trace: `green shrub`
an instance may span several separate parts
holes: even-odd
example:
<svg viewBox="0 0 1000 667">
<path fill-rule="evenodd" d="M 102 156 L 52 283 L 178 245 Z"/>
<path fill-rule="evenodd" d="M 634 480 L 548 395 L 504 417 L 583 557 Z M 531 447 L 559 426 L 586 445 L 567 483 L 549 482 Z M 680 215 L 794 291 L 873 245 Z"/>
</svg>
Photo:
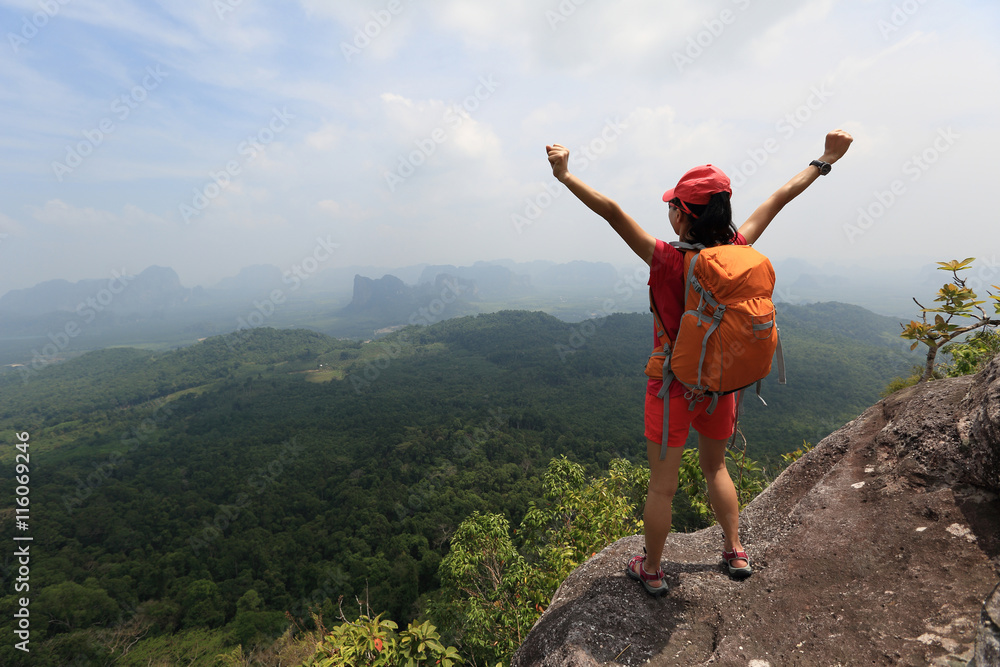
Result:
<svg viewBox="0 0 1000 667">
<path fill-rule="evenodd" d="M 363 615 L 353 622 L 345 621 L 328 632 L 316 648 L 316 653 L 305 664 L 310 667 L 417 667 L 425 665 L 438 665 L 450 667 L 464 663 L 454 647 L 445 647 L 441 642 L 435 627 L 426 621 L 418 625 L 411 623 L 404 632 L 396 633 L 397 625 L 393 621 L 382 619 L 380 614 L 373 618 Z M 322 627 L 322 618 L 314 617 L 318 627 Z"/>
</svg>

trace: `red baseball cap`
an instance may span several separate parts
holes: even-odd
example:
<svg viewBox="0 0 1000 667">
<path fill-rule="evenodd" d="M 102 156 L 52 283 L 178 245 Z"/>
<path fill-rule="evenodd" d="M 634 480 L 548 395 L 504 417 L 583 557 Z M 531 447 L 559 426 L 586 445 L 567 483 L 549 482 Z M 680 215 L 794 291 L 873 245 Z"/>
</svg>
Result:
<svg viewBox="0 0 1000 667">
<path fill-rule="evenodd" d="M 693 167 L 683 175 L 675 187 L 665 192 L 663 196 L 663 201 L 668 202 L 676 198 L 681 201 L 681 207 L 686 213 L 691 214 L 685 203 L 700 205 L 704 205 L 709 202 L 711 195 L 720 192 L 732 193 L 729 177 L 720 169 L 710 164 Z"/>
</svg>

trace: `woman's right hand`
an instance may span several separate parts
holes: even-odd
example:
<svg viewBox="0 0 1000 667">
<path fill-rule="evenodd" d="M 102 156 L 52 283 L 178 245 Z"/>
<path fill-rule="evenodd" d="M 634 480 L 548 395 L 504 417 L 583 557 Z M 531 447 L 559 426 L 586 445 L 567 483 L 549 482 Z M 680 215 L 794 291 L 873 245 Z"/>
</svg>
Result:
<svg viewBox="0 0 1000 667">
<path fill-rule="evenodd" d="M 568 164 L 569 150 L 560 144 L 546 145 L 548 159 L 552 168 L 553 174 L 556 179 L 561 181 L 568 172 Z"/>
<path fill-rule="evenodd" d="M 839 160 L 847 151 L 850 145 L 853 141 L 853 137 L 846 131 L 839 129 L 829 132 L 826 137 L 824 153 L 821 160 L 832 164 Z"/>
</svg>

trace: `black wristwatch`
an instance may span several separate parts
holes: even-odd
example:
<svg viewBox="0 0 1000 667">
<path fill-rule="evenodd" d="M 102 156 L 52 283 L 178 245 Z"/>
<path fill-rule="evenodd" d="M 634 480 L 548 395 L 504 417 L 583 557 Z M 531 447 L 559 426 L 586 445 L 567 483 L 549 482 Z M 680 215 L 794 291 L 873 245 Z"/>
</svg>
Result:
<svg viewBox="0 0 1000 667">
<path fill-rule="evenodd" d="M 833 166 L 829 163 L 818 160 L 813 160 L 810 164 L 810 166 L 815 166 L 819 169 L 820 175 L 825 175 L 829 174 Z"/>
</svg>

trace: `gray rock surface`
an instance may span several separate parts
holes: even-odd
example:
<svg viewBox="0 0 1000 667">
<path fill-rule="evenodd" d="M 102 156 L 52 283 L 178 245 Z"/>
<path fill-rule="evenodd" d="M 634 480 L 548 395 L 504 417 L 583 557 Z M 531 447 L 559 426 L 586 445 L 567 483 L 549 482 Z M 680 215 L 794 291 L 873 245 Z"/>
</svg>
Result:
<svg viewBox="0 0 1000 667">
<path fill-rule="evenodd" d="M 757 569 L 753 577 L 740 583 L 725 576 L 721 560 L 722 534 L 718 527 L 668 537 L 662 564 L 671 593 L 655 600 L 623 572 L 628 558 L 642 549 L 642 536 L 626 537 L 600 551 L 566 579 L 512 661 L 513 667 L 571 665 L 736 665 L 758 667 L 797 665 L 970 665 L 988 615 L 996 630 L 998 594 L 982 605 L 997 585 L 1000 557 L 1000 363 L 999 358 L 977 376 L 941 380 L 898 391 L 828 437 L 788 469 L 745 509 L 741 523 L 742 539 Z M 986 639 L 980 639 L 980 667 L 997 660 Z"/>
<path fill-rule="evenodd" d="M 982 612 L 976 642 L 976 664 L 980 667 L 991 667 L 1000 665 L 1000 584 L 994 590 L 991 596 L 985 601 Z"/>
</svg>

